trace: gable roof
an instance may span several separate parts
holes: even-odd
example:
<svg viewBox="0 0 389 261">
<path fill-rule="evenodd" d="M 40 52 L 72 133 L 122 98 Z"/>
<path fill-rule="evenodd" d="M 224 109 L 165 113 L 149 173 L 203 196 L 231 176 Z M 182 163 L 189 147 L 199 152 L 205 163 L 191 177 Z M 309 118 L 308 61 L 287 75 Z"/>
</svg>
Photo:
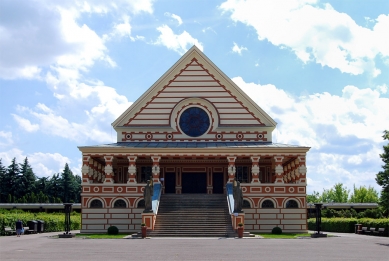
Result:
<svg viewBox="0 0 389 261">
<path fill-rule="evenodd" d="M 276 122 L 264 111 L 248 96 L 206 56 L 194 45 L 163 75 L 140 97 L 120 116 L 111 124 L 115 129 L 122 126 L 133 127 L 143 127 L 147 126 L 170 127 L 172 113 L 176 105 L 182 101 L 188 99 L 195 99 L 203 101 L 217 113 L 219 122 L 216 124 L 220 127 L 226 126 L 230 127 L 249 126 L 255 127 L 264 126 L 272 128 L 276 127 Z"/>
</svg>

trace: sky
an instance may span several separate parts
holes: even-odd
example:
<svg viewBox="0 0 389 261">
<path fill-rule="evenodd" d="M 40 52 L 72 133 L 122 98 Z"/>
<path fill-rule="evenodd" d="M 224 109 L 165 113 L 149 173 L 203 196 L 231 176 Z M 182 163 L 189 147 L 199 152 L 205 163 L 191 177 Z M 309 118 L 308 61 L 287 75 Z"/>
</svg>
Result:
<svg viewBox="0 0 389 261">
<path fill-rule="evenodd" d="M 339 0 L 328 1 L 306 0 L 159 0 L 78 0 L 0 0 L 0 155 L 3 165 L 8 166 L 14 157 L 20 164 L 27 156 L 36 175 L 49 177 L 62 171 L 66 162 L 75 174 L 81 175 L 81 153 L 76 146 L 96 145 L 116 142 L 116 136 L 111 124 L 120 115 L 160 77 L 194 44 L 278 123 L 273 135 L 273 142 L 312 147 L 307 155 L 308 194 L 333 187 L 335 183 L 343 183 L 350 191 L 355 186 L 372 186 L 379 190 L 374 178 L 383 164 L 379 156 L 387 142 L 382 139 L 383 131 L 389 129 L 389 0 Z"/>
</svg>

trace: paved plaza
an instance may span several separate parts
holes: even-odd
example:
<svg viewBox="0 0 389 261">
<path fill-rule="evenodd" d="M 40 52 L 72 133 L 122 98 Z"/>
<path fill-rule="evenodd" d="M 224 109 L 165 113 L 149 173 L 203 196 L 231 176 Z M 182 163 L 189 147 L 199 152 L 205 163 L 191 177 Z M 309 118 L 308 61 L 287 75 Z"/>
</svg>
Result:
<svg viewBox="0 0 389 261">
<path fill-rule="evenodd" d="M 309 238 L 303 239 L 272 239 L 250 238 L 237 239 L 213 238 L 163 238 L 141 239 L 110 239 L 52 238 L 59 233 L 43 233 L 45 234 L 25 235 L 19 238 L 15 236 L 0 237 L 0 260 L 18 260 L 22 261 L 31 260 L 54 260 L 58 261 L 79 260 L 92 260 L 96 261 L 121 260 L 226 260 L 286 260 L 290 261 L 315 260 L 389 260 L 389 238 L 361 235 L 332 233 L 333 237 L 313 239 Z"/>
</svg>

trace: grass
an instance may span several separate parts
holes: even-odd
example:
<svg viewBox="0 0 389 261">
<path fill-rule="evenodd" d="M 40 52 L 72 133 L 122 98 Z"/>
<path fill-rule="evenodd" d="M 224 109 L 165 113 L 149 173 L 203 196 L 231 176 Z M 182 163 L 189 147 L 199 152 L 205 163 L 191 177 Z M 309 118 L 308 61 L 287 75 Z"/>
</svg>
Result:
<svg viewBox="0 0 389 261">
<path fill-rule="evenodd" d="M 128 234 L 109 235 L 107 235 L 109 234 L 76 234 L 76 237 L 79 237 L 91 239 L 121 239 L 128 235 Z"/>
<path fill-rule="evenodd" d="M 309 233 L 284 233 L 279 235 L 275 234 L 267 233 L 260 233 L 262 234 L 257 234 L 264 238 L 268 238 L 283 239 L 294 239 L 300 237 L 309 237 L 312 235 Z"/>
</svg>

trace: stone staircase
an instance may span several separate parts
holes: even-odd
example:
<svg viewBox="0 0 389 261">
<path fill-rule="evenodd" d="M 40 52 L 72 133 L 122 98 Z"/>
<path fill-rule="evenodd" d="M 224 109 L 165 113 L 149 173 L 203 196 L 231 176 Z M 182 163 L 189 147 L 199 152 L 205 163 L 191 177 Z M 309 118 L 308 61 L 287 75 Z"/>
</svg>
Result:
<svg viewBox="0 0 389 261">
<path fill-rule="evenodd" d="M 155 225 L 155 230 L 148 232 L 148 236 L 153 237 L 235 237 L 236 233 L 232 230 L 231 219 L 228 210 L 228 206 L 226 196 L 222 194 L 163 194 L 161 197 L 158 213 Z"/>
</svg>

